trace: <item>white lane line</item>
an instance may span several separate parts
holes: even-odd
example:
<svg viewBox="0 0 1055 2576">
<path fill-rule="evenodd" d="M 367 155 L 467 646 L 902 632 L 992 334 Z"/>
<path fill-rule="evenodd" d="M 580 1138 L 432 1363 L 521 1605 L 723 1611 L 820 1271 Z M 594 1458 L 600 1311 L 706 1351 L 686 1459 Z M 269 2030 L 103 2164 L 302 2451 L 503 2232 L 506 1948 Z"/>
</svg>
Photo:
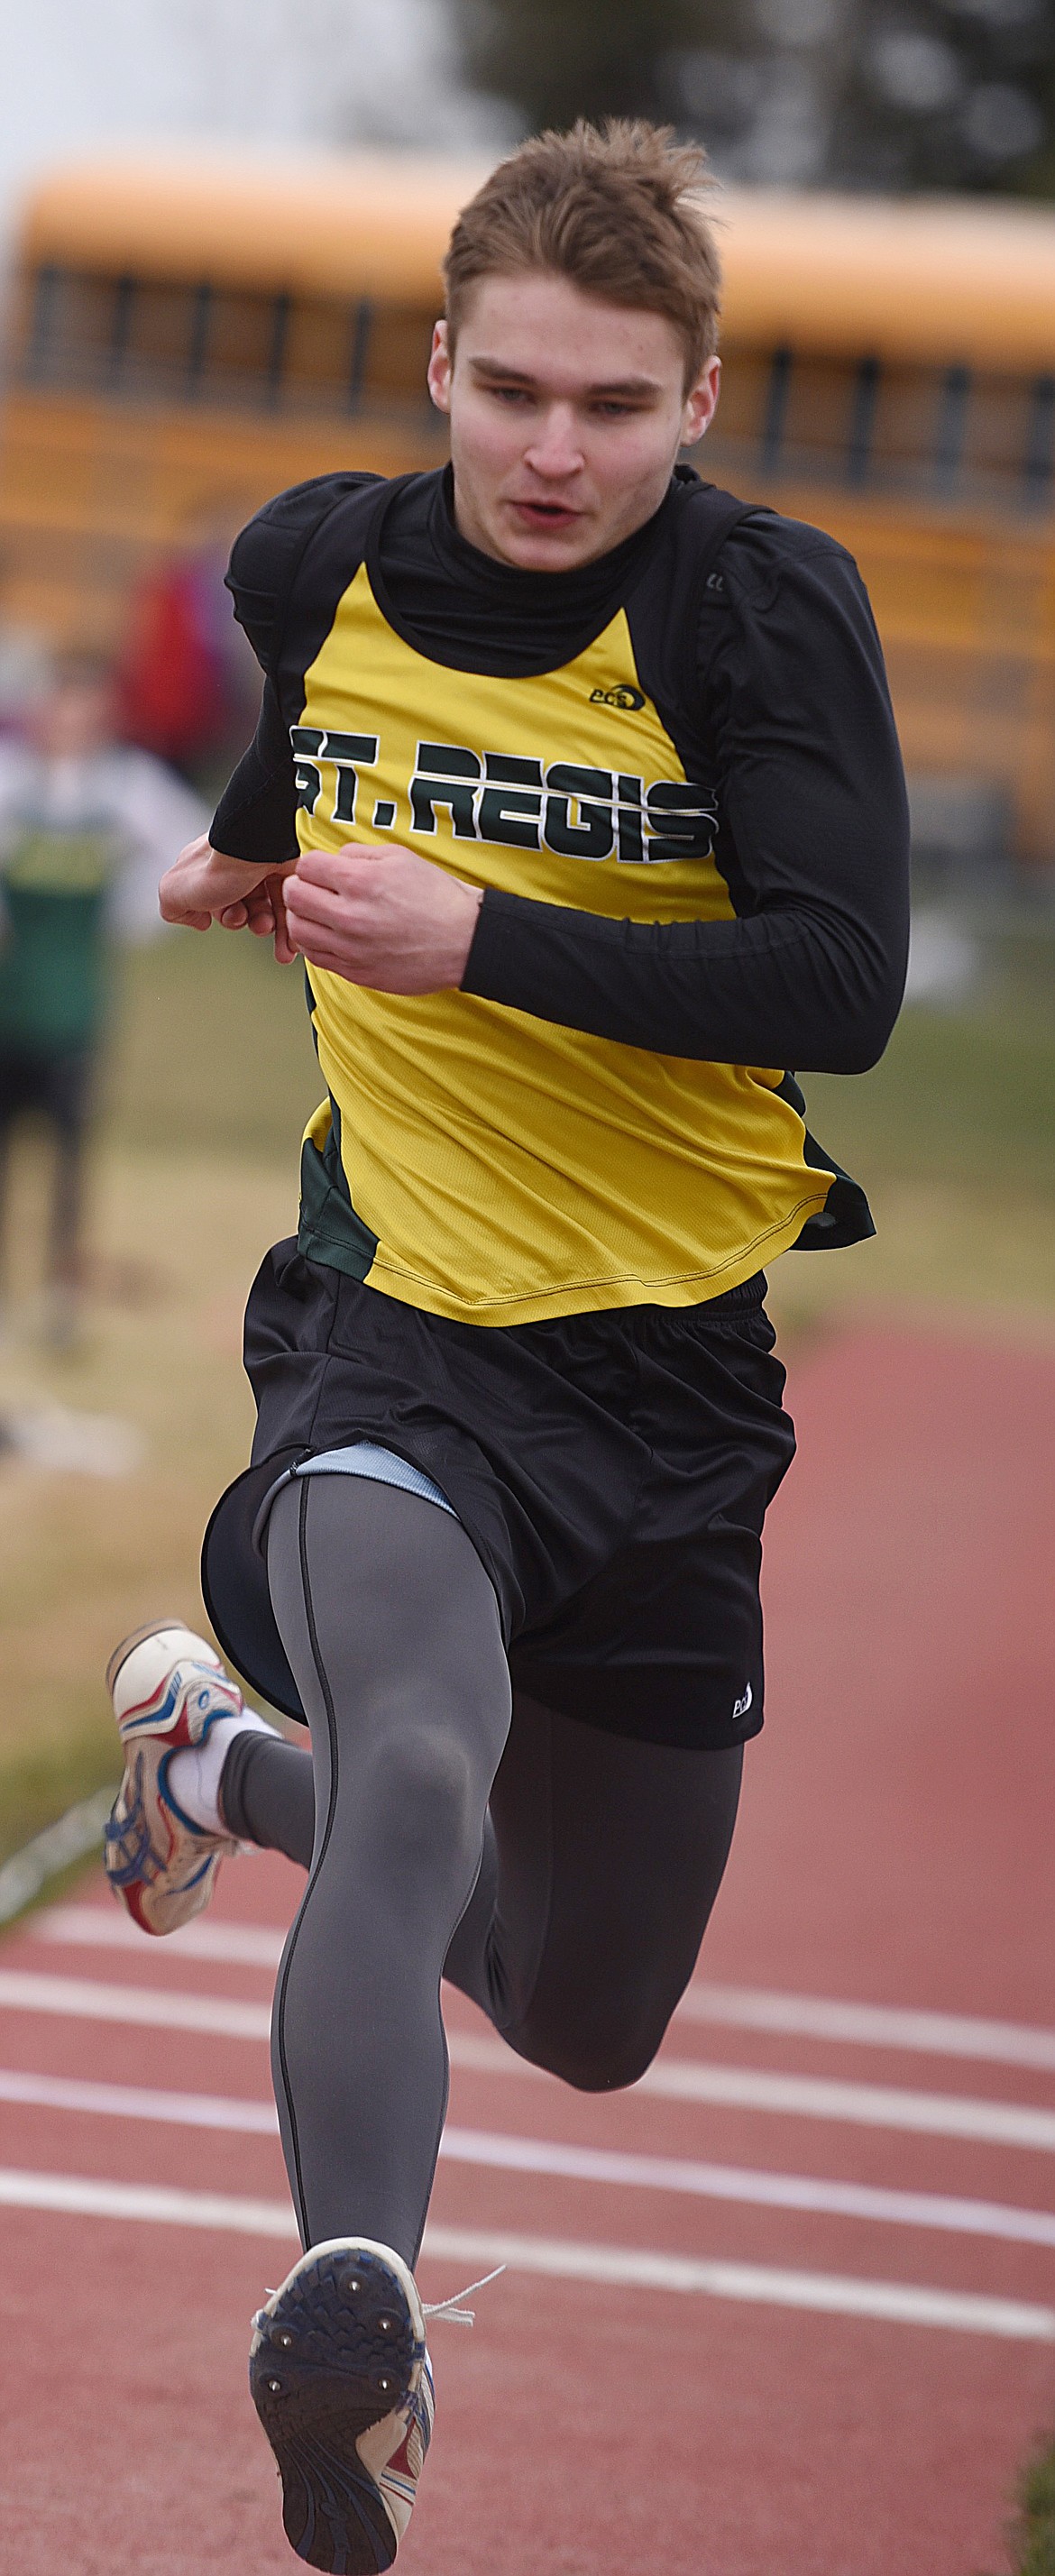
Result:
<svg viewBox="0 0 1055 2576">
<path fill-rule="evenodd" d="M 59 1946 L 132 1950 L 156 1960 L 183 1955 L 227 1964 L 276 1970 L 280 1962 L 286 1933 L 272 1926 L 197 1919 L 160 1940 L 144 1933 L 121 1908 L 111 1902 L 107 1907 L 85 1904 L 56 1905 L 43 1910 L 22 1928 L 34 1939 Z"/>
<path fill-rule="evenodd" d="M 776 2074 L 756 2070 L 661 2058 L 631 2090 L 662 2098 L 893 2129 L 1055 2152 L 1055 2112 L 1024 2105 Z M 271 2010 L 263 2004 L 15 1971 L 0 1971 L 0 2008 L 162 2028 L 175 2028 L 245 2039 L 268 2039 Z M 466 2071 L 536 2078 L 543 2072 L 517 2057 L 499 2039 L 456 2031 L 449 2036 L 451 2064 Z"/>
<path fill-rule="evenodd" d="M 477 2261 L 547 2276 L 646 2289 L 653 2288 L 889 2322 L 951 2328 L 1030 2340 L 1055 2341 L 1055 2308 L 899 2284 L 724 2262 L 704 2262 L 618 2248 L 471 2230 L 427 2228 L 424 2253 L 474 2267 Z"/>
<path fill-rule="evenodd" d="M 634 2093 L 713 2105 L 967 2139 L 1055 2152 L 1055 2111 L 988 2100 L 769 2073 L 764 2071 L 661 2057 L 631 2089 Z M 496 2039 L 458 2031 L 448 2038 L 452 2064 L 465 2070 L 489 2074 L 530 2076 L 539 2073 Z"/>
<path fill-rule="evenodd" d="M 1055 2029 L 925 2010 L 880 2006 L 704 1982 L 691 1986 L 680 2003 L 677 2017 L 688 2021 L 933 2055 L 952 2055 L 1055 2072 Z M 47 1908 L 25 1927 L 34 1939 L 60 1946 L 134 1949 L 157 1957 L 183 1954 L 222 1963 L 272 1969 L 279 1965 L 285 1934 L 270 1926 L 199 1920 L 166 1937 L 162 1950 L 119 1908 L 72 1904 Z"/>
<path fill-rule="evenodd" d="M 0 2008 L 68 2017 L 210 2033 L 233 2038 L 268 2040 L 270 2032 L 270 2005 L 211 1996 L 0 1969 Z"/>
<path fill-rule="evenodd" d="M 477 2167 L 716 2199 L 721 2201 L 940 2230 L 1055 2248 L 1055 2213 L 948 2195 L 918 2193 L 671 2158 L 597 2149 L 503 2133 L 492 2133 L 448 2125 L 439 2152 L 446 2161 Z M 0 2069 L 0 2101 L 76 2114 L 104 2115 L 239 2134 L 277 2135 L 277 2116 L 270 2102 L 100 2083 Z"/>
<path fill-rule="evenodd" d="M 871 2005 L 702 1982 L 689 1988 L 678 2009 L 681 2019 L 822 2040 L 939 2055 L 958 2056 L 1055 2072 L 1055 2030 L 935 2011 Z"/>
<path fill-rule="evenodd" d="M 1055 2341 L 1055 2308 L 907 2285 L 724 2262 L 706 2262 L 634 2249 L 434 2225 L 427 2228 L 423 2252 L 434 2259 L 616 2286 L 690 2293 L 898 2323 L 939 2326 L 1018 2339 Z M 289 2203 L 0 2168 L 0 2206 L 294 2239 L 295 2227 Z"/>
<path fill-rule="evenodd" d="M 0 2168 L 0 2206 L 127 2220 L 200 2227 L 246 2234 L 295 2238 L 298 2232 L 289 2201 L 277 2201 L 152 2185 L 132 2185 L 93 2178 Z"/>
<path fill-rule="evenodd" d="M 449 2127 L 441 2144 L 440 2155 L 471 2165 L 716 2199 L 723 2201 L 936 2229 L 1055 2247 L 1055 2214 L 945 2195 L 918 2193 L 671 2158 L 638 2155 Z"/>
<path fill-rule="evenodd" d="M 277 2114 L 272 2101 L 183 2092 L 41 2075 L 20 2070 L 0 2069 L 0 2101 L 27 2107 L 49 2108 L 72 2114 L 101 2115 L 232 2133 L 278 2135 Z"/>
</svg>

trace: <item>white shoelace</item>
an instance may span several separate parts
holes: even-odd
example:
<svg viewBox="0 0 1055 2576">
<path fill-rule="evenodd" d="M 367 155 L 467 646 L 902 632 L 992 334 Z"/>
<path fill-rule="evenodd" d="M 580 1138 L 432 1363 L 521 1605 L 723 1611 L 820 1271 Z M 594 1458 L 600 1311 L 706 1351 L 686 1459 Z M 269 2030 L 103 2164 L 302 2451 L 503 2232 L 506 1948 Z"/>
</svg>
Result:
<svg viewBox="0 0 1055 2576">
<path fill-rule="evenodd" d="M 435 2318 L 449 2323 L 471 2327 L 475 2322 L 475 2311 L 461 2304 L 468 2298 L 500 2277 L 507 2267 L 503 2263 L 488 2274 L 442 2302 L 432 2303 L 423 2303 L 423 2314 L 426 2319 Z"/>
</svg>

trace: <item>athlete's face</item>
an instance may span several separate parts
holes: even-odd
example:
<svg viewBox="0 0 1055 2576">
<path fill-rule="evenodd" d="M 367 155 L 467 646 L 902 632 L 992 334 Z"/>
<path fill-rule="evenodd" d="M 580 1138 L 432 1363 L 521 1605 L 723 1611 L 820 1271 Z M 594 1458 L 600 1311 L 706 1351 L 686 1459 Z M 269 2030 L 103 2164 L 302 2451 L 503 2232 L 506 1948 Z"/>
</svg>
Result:
<svg viewBox="0 0 1055 2576">
<path fill-rule="evenodd" d="M 481 279 L 460 324 L 453 362 L 443 321 L 436 326 L 428 380 L 433 403 L 449 414 L 457 526 L 466 539 L 496 559 L 523 569 L 561 571 L 584 565 L 610 550 L 648 519 L 663 500 L 679 449 L 702 436 L 717 402 L 720 362 L 713 357 L 685 398 L 683 346 L 672 324 L 660 314 L 599 303 L 560 275 L 541 272 Z"/>
</svg>

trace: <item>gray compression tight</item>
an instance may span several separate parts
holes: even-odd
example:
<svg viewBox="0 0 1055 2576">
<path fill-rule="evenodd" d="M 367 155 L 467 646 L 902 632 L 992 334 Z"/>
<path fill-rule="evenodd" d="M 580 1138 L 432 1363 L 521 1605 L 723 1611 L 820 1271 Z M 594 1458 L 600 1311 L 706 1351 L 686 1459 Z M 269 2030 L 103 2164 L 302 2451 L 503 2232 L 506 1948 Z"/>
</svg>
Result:
<svg viewBox="0 0 1055 2576">
<path fill-rule="evenodd" d="M 587 2091 L 630 2084 L 648 2065 L 691 1973 L 729 1849 L 739 1789 L 741 1750 L 695 1753 L 620 1739 L 511 1694 L 494 1593 L 473 1546 L 455 1518 L 407 1491 L 340 1475 L 317 1475 L 282 1489 L 268 1523 L 268 1574 L 276 1618 L 312 1729 L 312 1754 L 259 1736 L 239 1740 L 254 1750 L 225 1766 L 221 1794 L 229 1825 L 310 1865 L 309 1885 L 285 1948 L 276 1994 L 271 2058 L 285 2155 L 304 2245 L 353 2232 L 385 2241 L 413 2263 L 420 2243 L 446 2105 L 447 2059 L 439 2001 L 441 1973 L 475 2000 L 515 2051 Z"/>
</svg>

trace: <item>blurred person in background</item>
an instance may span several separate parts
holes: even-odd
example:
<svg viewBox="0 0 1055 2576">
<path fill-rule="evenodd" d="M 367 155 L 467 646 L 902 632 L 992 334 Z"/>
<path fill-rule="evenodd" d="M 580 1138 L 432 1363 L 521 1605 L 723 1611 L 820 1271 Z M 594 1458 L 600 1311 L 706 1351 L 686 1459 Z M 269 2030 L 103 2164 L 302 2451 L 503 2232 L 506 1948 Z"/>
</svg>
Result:
<svg viewBox="0 0 1055 2576">
<path fill-rule="evenodd" d="M 196 782 L 216 769 L 218 786 L 255 716 L 254 663 L 228 613 L 224 585 L 229 537 L 227 543 L 205 542 L 192 552 L 151 566 L 135 588 L 116 676 L 121 734 Z"/>
<path fill-rule="evenodd" d="M 83 1280 L 83 1188 L 85 1147 L 96 1097 L 99 1058 L 107 1024 L 113 946 L 141 942 L 158 934 L 157 881 L 188 831 L 202 828 L 203 810 L 192 791 L 154 756 L 116 739 L 116 688 L 109 665 L 91 653 L 73 650 L 57 658 L 47 684 L 31 706 L 21 736 L 0 737 L 0 1252 L 7 1207 L 11 1132 L 23 1115 L 42 1120 L 53 1136 L 55 1160 L 46 1255 L 45 1323 L 48 1337 L 62 1345 L 76 1334 Z"/>
</svg>

